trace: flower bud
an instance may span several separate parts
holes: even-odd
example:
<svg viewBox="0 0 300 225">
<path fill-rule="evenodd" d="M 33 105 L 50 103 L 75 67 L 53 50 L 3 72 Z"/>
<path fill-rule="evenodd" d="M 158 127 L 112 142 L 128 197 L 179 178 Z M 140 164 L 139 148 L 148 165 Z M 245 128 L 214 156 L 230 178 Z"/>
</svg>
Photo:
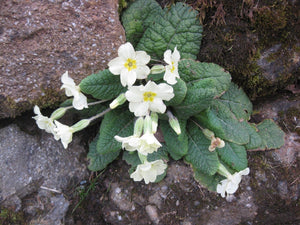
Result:
<svg viewBox="0 0 300 225">
<path fill-rule="evenodd" d="M 89 125 L 90 121 L 89 119 L 84 119 L 82 120 L 81 120 L 75 124 L 71 127 L 74 131 L 75 132 L 79 131 L 85 128 Z"/>
<path fill-rule="evenodd" d="M 213 132 L 207 129 L 203 129 L 202 131 L 205 136 L 209 139 L 212 140 L 214 137 L 215 136 Z"/>
<path fill-rule="evenodd" d="M 163 72 L 165 72 L 165 66 L 161 65 L 154 65 L 151 69 L 151 74 L 159 74 Z"/>
<path fill-rule="evenodd" d="M 230 178 L 231 174 L 222 163 L 219 163 L 218 169 L 217 172 L 221 175 L 228 178 L 229 176 Z"/>
<path fill-rule="evenodd" d="M 170 112 L 172 111 L 167 111 L 167 114 L 169 118 L 169 123 L 171 127 L 176 133 L 178 135 L 182 134 L 181 133 L 181 130 L 180 125 L 177 118 Z"/>
<path fill-rule="evenodd" d="M 158 122 L 158 114 L 154 112 L 151 112 L 152 127 L 152 132 L 153 134 L 157 132 Z"/>
<path fill-rule="evenodd" d="M 53 120 L 57 120 L 59 119 L 66 113 L 67 109 L 68 108 L 62 107 L 57 109 L 51 114 L 50 118 Z"/>
<path fill-rule="evenodd" d="M 140 137 L 142 135 L 144 123 L 144 119 L 143 117 L 139 117 L 136 121 L 134 127 L 134 136 Z"/>
<path fill-rule="evenodd" d="M 150 116 L 148 115 L 147 114 L 144 120 L 144 134 L 152 134 L 152 121 Z"/>
<path fill-rule="evenodd" d="M 181 130 L 180 125 L 177 118 L 175 117 L 171 118 L 169 118 L 169 123 L 171 127 L 176 133 L 178 135 L 182 134 L 181 133 Z"/>
<path fill-rule="evenodd" d="M 109 107 L 112 109 L 113 109 L 119 106 L 120 105 L 122 105 L 126 100 L 125 94 L 123 93 L 121 94 L 115 99 L 110 103 Z"/>
</svg>

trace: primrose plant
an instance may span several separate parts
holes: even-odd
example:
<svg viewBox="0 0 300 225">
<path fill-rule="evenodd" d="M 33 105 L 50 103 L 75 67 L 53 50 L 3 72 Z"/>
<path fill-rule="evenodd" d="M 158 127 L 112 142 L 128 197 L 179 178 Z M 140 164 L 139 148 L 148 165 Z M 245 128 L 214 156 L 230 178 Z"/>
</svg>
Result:
<svg viewBox="0 0 300 225">
<path fill-rule="evenodd" d="M 268 119 L 258 124 L 248 122 L 252 112 L 252 104 L 244 92 L 231 82 L 231 75 L 217 64 L 196 61 L 201 45 L 202 29 L 196 12 L 186 4 L 178 3 L 163 10 L 155 0 L 136 0 L 122 13 L 122 22 L 126 32 L 127 42 L 119 47 L 117 57 L 108 62 L 108 68 L 86 77 L 77 86 L 67 72 L 62 75 L 62 88 L 70 99 L 65 102 L 48 117 L 42 115 L 38 106 L 34 106 L 35 118 L 38 127 L 54 135 L 55 140 L 61 140 L 65 149 L 72 140 L 73 133 L 83 130 L 95 120 L 102 118 L 99 133 L 90 144 L 87 157 L 90 161 L 89 169 L 93 171 L 101 171 L 122 153 L 123 159 L 131 165 L 130 176 L 134 181 L 158 182 L 166 176 L 167 163 L 170 157 L 174 160 L 182 159 L 192 167 L 195 179 L 210 190 L 220 193 L 222 197 L 234 194 L 238 188 L 243 176 L 248 175 L 250 171 L 248 167 L 247 150 L 261 150 L 279 148 L 284 144 L 284 134 L 272 120 Z M 70 109 L 83 119 L 71 126 L 65 125 L 57 121 Z"/>
</svg>

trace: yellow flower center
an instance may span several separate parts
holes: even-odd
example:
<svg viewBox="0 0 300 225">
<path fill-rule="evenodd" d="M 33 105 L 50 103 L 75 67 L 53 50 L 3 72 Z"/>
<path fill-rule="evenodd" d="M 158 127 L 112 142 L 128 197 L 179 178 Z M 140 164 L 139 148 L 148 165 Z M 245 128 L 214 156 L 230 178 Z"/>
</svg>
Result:
<svg viewBox="0 0 300 225">
<path fill-rule="evenodd" d="M 154 98 L 157 94 L 153 92 L 146 92 L 142 95 L 144 96 L 144 101 L 151 101 L 151 103 L 154 99 Z"/>
<path fill-rule="evenodd" d="M 136 64 L 136 60 L 128 58 L 124 65 L 128 70 L 129 71 L 133 70 L 131 69 L 136 69 L 137 68 Z"/>
<path fill-rule="evenodd" d="M 172 62 L 172 66 L 171 71 L 173 73 L 175 69 L 174 62 Z"/>
</svg>

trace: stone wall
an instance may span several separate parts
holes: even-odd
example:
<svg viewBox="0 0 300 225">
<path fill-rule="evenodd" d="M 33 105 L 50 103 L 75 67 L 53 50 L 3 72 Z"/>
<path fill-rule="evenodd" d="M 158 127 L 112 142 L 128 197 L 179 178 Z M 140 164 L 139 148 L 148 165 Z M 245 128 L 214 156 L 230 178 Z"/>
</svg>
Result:
<svg viewBox="0 0 300 225">
<path fill-rule="evenodd" d="M 118 0 L 72 0 L 68 1 L 58 0 L 40 1 L 2 0 L 0 4 L 0 99 L 0 118 L 14 117 L 22 112 L 31 109 L 35 103 L 43 107 L 52 106 L 62 100 L 63 92 L 59 92 L 61 84 L 60 77 L 67 69 L 78 85 L 81 79 L 94 72 L 106 68 L 107 62 L 115 56 L 119 45 L 125 41 L 124 31 L 119 20 L 118 9 Z"/>
</svg>

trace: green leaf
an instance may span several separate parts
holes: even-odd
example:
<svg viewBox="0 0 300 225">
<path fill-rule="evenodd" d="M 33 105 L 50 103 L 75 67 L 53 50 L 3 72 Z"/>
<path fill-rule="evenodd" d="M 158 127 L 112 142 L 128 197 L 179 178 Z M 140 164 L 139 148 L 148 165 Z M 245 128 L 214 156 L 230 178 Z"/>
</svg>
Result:
<svg viewBox="0 0 300 225">
<path fill-rule="evenodd" d="M 231 77 L 229 73 L 225 72 L 223 68 L 215 64 L 209 63 L 203 63 L 192 60 L 182 60 L 179 64 L 179 72 L 181 79 L 185 81 L 187 86 L 187 92 L 185 98 L 181 104 L 175 106 L 174 108 L 177 114 L 181 118 L 188 118 L 191 116 L 195 115 L 209 107 L 214 98 L 221 96 L 229 87 L 230 83 Z"/>
<path fill-rule="evenodd" d="M 257 125 L 258 133 L 260 136 L 262 140 L 262 144 L 260 147 L 260 149 L 264 150 L 265 149 L 274 149 L 279 148 L 284 145 L 284 133 L 276 124 L 273 120 L 269 119 L 268 119 L 266 120 L 265 120 L 261 123 Z"/>
<path fill-rule="evenodd" d="M 179 120 L 180 125 L 181 129 L 181 134 L 179 135 L 178 136 L 170 126 L 168 122 L 169 121 L 165 121 L 161 120 L 160 123 L 160 127 L 163 133 L 164 140 L 165 140 L 167 148 L 167 150 L 171 156 L 174 160 L 178 160 L 188 153 L 188 137 L 186 133 L 186 120 Z"/>
<path fill-rule="evenodd" d="M 122 17 L 122 23 L 124 27 L 126 35 L 126 40 L 132 44 L 133 46 L 137 46 L 136 45 L 144 33 L 147 28 L 156 20 L 157 16 L 163 14 L 163 11 L 159 4 L 154 0 L 138 0 L 134 2 L 123 12 Z"/>
<path fill-rule="evenodd" d="M 117 151 L 121 149 L 121 143 L 116 141 L 114 137 L 115 136 L 117 135 L 123 137 L 131 136 L 133 133 L 134 122 L 135 118 L 134 118 L 133 114 L 126 110 L 113 110 L 106 114 L 105 115 L 103 120 L 101 124 L 99 134 L 100 132 L 99 138 L 97 144 L 97 151 L 102 154 L 104 153 L 113 152 Z"/>
<path fill-rule="evenodd" d="M 160 159 L 164 160 L 168 160 L 169 159 L 168 156 L 167 146 L 166 145 L 162 143 L 162 147 L 159 148 L 158 151 L 152 153 L 147 155 L 147 160 L 150 162 L 155 161 Z"/>
<path fill-rule="evenodd" d="M 103 153 L 97 151 L 97 143 L 98 137 L 97 137 L 90 143 L 89 148 L 89 152 L 87 156 L 87 157 L 90 161 L 88 168 L 89 169 L 92 171 L 99 171 L 105 169 L 108 164 L 115 160 L 118 156 L 120 152 L 120 149 L 119 151 Z"/>
<path fill-rule="evenodd" d="M 200 49 L 201 40 L 202 36 L 202 27 L 197 16 L 197 11 L 193 10 L 193 8 L 183 3 L 178 3 L 172 6 L 169 11 L 166 9 L 163 14 L 157 14 L 154 19 L 153 23 L 149 25 L 148 29 L 147 29 L 137 45 L 137 50 L 141 50 L 145 51 L 153 58 L 162 59 L 164 53 L 167 49 L 171 49 L 173 51 L 176 46 L 182 58 L 187 58 L 196 59 Z"/>
<path fill-rule="evenodd" d="M 244 125 L 243 121 L 239 121 L 231 111 L 229 107 L 221 101 L 215 100 L 212 104 L 210 108 L 202 112 L 195 116 L 202 126 L 211 130 L 215 133 L 215 136 L 227 141 L 235 143 L 241 145 L 246 145 L 249 141 L 249 134 L 247 129 Z"/>
<path fill-rule="evenodd" d="M 141 162 L 138 155 L 136 151 L 134 152 L 124 151 L 123 153 L 123 157 L 122 159 L 126 161 L 130 166 L 131 164 L 131 166 L 128 172 L 129 172 L 129 174 L 133 173 L 138 165 L 142 163 Z"/>
<path fill-rule="evenodd" d="M 209 152 L 208 148 L 210 144 L 210 140 L 208 140 L 194 122 L 189 122 L 187 126 L 187 133 L 189 140 L 189 146 L 188 153 L 185 157 L 185 161 L 192 165 L 193 169 L 209 175 L 214 175 L 217 171 L 219 162 L 218 157 L 216 152 Z"/>
<path fill-rule="evenodd" d="M 83 79 L 79 85 L 82 92 L 92 95 L 94 98 L 99 99 L 105 99 L 109 100 L 114 98 L 118 96 L 121 93 L 126 91 L 127 89 L 121 85 L 120 81 L 120 77 L 112 74 L 109 70 L 106 69 L 95 74 L 93 74 Z"/>
<path fill-rule="evenodd" d="M 224 147 L 220 149 L 218 148 L 217 147 L 217 152 L 221 159 L 229 165 L 229 166 L 238 171 L 242 170 L 246 168 L 248 163 L 247 159 L 247 155 L 245 147 L 240 145 L 235 144 L 230 142 L 226 142 Z"/>
<path fill-rule="evenodd" d="M 219 182 L 225 178 L 218 174 L 216 174 L 212 176 L 202 172 L 198 170 L 194 170 L 194 177 L 197 182 L 198 180 L 198 182 L 209 190 L 212 191 L 216 191 L 216 188 Z"/>
<path fill-rule="evenodd" d="M 233 83 L 232 82 L 229 88 L 219 99 L 219 100 L 225 104 L 236 117 L 239 120 L 243 120 L 248 121 L 250 118 L 253 109 L 252 104 L 248 97 L 243 90 Z"/>
<path fill-rule="evenodd" d="M 220 66 L 216 64 L 212 63 L 198 62 L 200 61 L 191 60 L 185 59 L 187 60 L 182 60 L 179 62 L 178 71 L 179 69 L 180 78 L 186 82 L 188 84 L 192 84 L 201 80 L 216 81 L 217 86 L 215 87 L 220 95 L 229 88 L 229 86 L 231 82 L 231 75 L 227 72 Z M 213 83 L 209 86 L 213 87 Z"/>
<path fill-rule="evenodd" d="M 248 143 L 245 145 L 246 149 L 258 149 L 262 144 L 262 139 L 258 133 L 257 133 L 258 131 L 255 124 L 250 124 L 247 122 L 245 122 L 245 127 L 247 128 L 249 135 L 249 143 Z"/>
<path fill-rule="evenodd" d="M 172 86 L 174 91 L 174 95 L 175 95 L 170 101 L 166 101 L 166 105 L 169 106 L 174 106 L 178 105 L 183 101 L 185 97 L 187 92 L 187 88 L 186 84 L 183 80 L 179 79 L 177 79 L 177 83 L 176 84 Z"/>
</svg>

